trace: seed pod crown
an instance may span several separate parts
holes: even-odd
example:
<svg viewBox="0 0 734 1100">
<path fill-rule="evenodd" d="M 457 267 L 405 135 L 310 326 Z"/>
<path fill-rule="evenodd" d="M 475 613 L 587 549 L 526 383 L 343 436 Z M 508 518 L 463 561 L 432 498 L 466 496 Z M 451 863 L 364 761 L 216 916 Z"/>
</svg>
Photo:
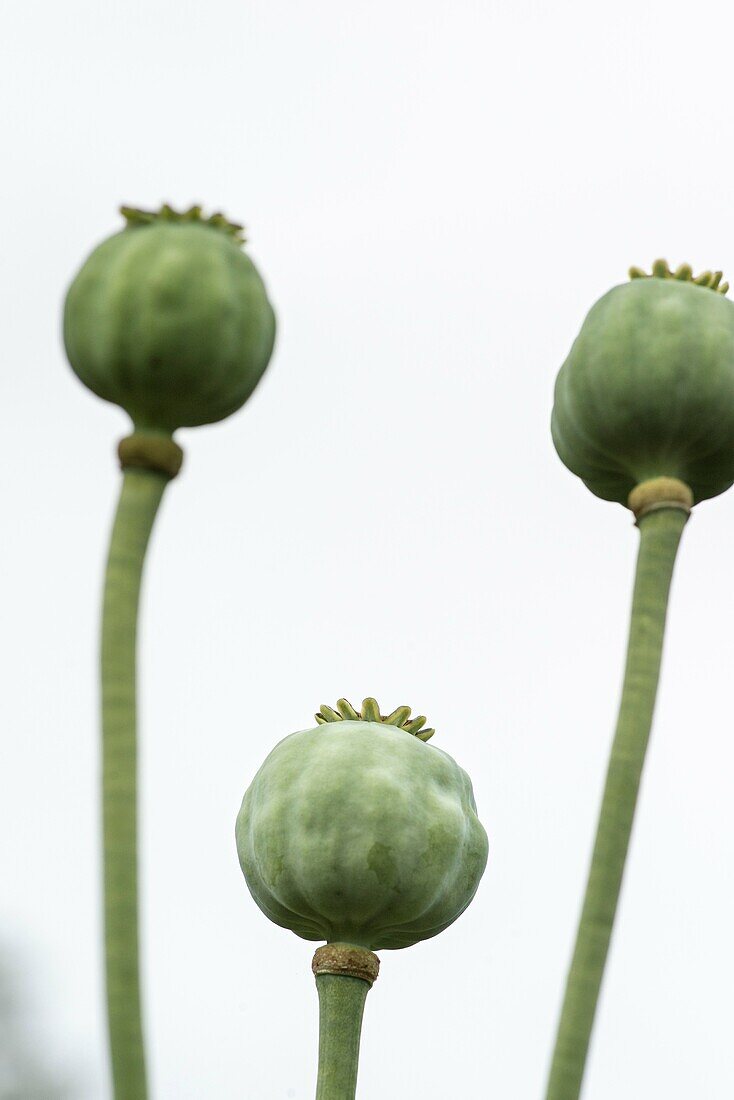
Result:
<svg viewBox="0 0 734 1100">
<path fill-rule="evenodd" d="M 381 715 L 379 706 L 375 698 L 369 697 L 363 700 L 361 712 L 356 711 L 346 699 L 342 698 L 337 701 L 336 709 L 324 704 L 315 715 L 316 724 L 322 724 L 345 721 L 362 721 L 390 725 L 412 734 L 422 741 L 428 741 L 436 731 L 432 728 L 425 729 L 426 717 L 421 715 L 411 719 L 411 708 L 407 706 L 400 706 L 386 716 Z"/>
</svg>

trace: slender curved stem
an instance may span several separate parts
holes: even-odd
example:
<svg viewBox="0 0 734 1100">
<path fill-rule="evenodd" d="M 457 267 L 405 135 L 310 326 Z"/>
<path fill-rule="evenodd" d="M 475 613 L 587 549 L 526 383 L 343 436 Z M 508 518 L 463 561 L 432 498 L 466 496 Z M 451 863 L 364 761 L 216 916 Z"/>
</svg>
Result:
<svg viewBox="0 0 734 1100">
<path fill-rule="evenodd" d="M 361 1029 L 365 1000 L 371 984 L 360 978 L 343 975 L 319 974 L 316 978 L 319 1001 L 319 1061 L 316 1100 L 354 1100 L 356 1089 Z"/>
<path fill-rule="evenodd" d="M 617 727 L 612 748 L 585 896 L 561 1014 L 546 1096 L 547 1100 L 577 1100 L 580 1094 L 588 1048 L 620 891 L 646 749 L 651 728 L 660 667 L 669 590 L 679 542 L 688 514 L 677 507 L 650 512 L 639 519 L 640 539 L 625 674 Z"/>
<path fill-rule="evenodd" d="M 144 1043 L 141 1015 L 138 950 L 137 841 L 136 655 L 136 629 L 141 578 L 147 544 L 168 477 L 161 473 L 143 469 L 130 469 L 125 472 L 111 539 L 106 571 L 102 623 L 101 662 L 102 700 L 102 793 L 106 980 L 109 1039 L 115 1100 L 145 1100 L 147 1094 Z"/>
</svg>

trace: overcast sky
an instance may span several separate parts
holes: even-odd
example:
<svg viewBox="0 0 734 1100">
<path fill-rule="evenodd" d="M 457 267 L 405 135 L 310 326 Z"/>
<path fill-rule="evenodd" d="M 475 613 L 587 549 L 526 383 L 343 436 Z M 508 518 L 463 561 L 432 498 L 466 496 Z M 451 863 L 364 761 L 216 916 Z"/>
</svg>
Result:
<svg viewBox="0 0 734 1100">
<path fill-rule="evenodd" d="M 101 572 L 120 479 L 113 452 L 127 419 L 83 390 L 66 364 L 59 335 L 64 289 L 91 247 L 121 226 L 116 206 L 202 203 L 242 222 L 279 317 L 278 344 L 266 378 L 244 410 L 220 425 L 180 432 L 186 469 L 168 489 L 149 557 L 141 627 L 143 938 L 153 1100 L 305 1100 L 314 1094 L 318 1006 L 309 965 L 314 946 L 269 923 L 250 899 L 237 863 L 232 828 L 243 792 L 272 745 L 342 695 L 427 714 L 438 744 L 469 772 L 491 847 L 487 871 L 471 909 L 437 940 L 382 956 L 382 973 L 366 1004 L 359 1100 L 541 1097 L 579 907 L 620 687 L 637 534 L 625 509 L 596 499 L 556 459 L 548 429 L 554 377 L 590 305 L 636 265 L 659 257 L 734 274 L 730 4 L 655 0 L 508 2 L 212 0 L 208 2 L 5 4 L 0 62 L 3 218 L 0 638 L 4 751 L 0 782 L 0 939 L 14 963 L 29 1028 L 46 1069 L 78 1078 L 74 1100 L 108 1098 L 101 976 L 96 658 Z M 722 1098 L 734 1094 L 731 1042 L 734 904 L 733 733 L 734 495 L 698 507 L 685 533 L 673 590 L 659 706 L 586 1083 L 589 1100 Z"/>
</svg>

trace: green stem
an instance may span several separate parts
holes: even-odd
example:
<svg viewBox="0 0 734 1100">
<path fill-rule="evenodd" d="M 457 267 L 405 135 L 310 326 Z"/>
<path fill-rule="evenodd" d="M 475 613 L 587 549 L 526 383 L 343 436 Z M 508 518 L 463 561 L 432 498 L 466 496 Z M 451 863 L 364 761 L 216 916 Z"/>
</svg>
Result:
<svg viewBox="0 0 734 1100">
<path fill-rule="evenodd" d="M 678 546 L 688 513 L 677 507 L 648 512 L 639 520 L 640 542 L 634 590 L 625 676 L 617 726 L 611 753 L 587 885 L 558 1030 L 546 1096 L 547 1100 L 578 1100 L 594 1018 L 621 887 L 639 787 L 652 721 L 659 674 L 669 591 Z"/>
<path fill-rule="evenodd" d="M 146 469 L 125 470 L 120 498 L 112 532 L 105 580 L 101 651 L 102 709 L 102 790 L 106 980 L 109 1037 L 115 1100 L 145 1100 L 147 1094 L 144 1043 L 141 1016 L 138 950 L 137 845 L 136 656 L 136 630 L 141 577 L 147 544 L 168 476 Z"/>
<path fill-rule="evenodd" d="M 357 1080 L 361 1028 L 365 1001 L 370 988 L 370 983 L 360 978 L 343 975 L 327 974 L 317 974 L 316 981 L 319 999 L 319 1062 L 316 1100 L 354 1100 Z"/>
</svg>

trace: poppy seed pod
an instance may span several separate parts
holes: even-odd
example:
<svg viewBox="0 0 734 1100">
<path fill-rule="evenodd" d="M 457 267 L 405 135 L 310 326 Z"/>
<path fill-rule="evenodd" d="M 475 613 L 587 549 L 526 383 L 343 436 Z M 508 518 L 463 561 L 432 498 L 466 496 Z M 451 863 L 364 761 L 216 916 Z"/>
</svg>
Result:
<svg viewBox="0 0 734 1100">
<path fill-rule="evenodd" d="M 373 699 L 364 701 L 361 716 L 343 699 L 336 710 L 322 707 L 316 728 L 291 734 L 278 744 L 265 761 L 245 794 L 237 821 L 236 838 L 241 867 L 254 900 L 270 919 L 306 939 L 346 942 L 374 950 L 406 947 L 439 934 L 467 908 L 476 891 L 487 861 L 487 836 L 478 818 L 470 779 L 448 754 L 426 743 L 433 730 L 421 730 L 426 719 L 409 720 L 410 708 L 400 708 L 384 719 Z"/>
<path fill-rule="evenodd" d="M 676 478 L 690 487 L 695 502 L 720 494 L 734 482 L 734 304 L 724 295 L 728 285 L 720 283 L 721 273 L 706 273 L 694 280 L 688 264 L 672 272 L 664 261 L 655 262 L 652 278 L 634 267 L 630 282 L 613 288 L 592 307 L 557 378 L 552 419 L 553 442 L 561 459 L 598 497 L 626 504 L 630 492 L 640 483 L 659 477 Z"/>
<path fill-rule="evenodd" d="M 166 205 L 157 214 L 122 207 L 127 226 L 103 242 L 88 257 L 69 288 L 65 304 L 63 330 L 67 355 L 75 373 L 95 394 L 126 409 L 138 430 L 170 433 L 177 428 L 215 422 L 238 410 L 251 394 L 269 363 L 275 336 L 275 318 L 262 279 L 242 247 L 241 227 L 216 214 L 204 219 L 198 206 L 180 215 Z"/>
</svg>

